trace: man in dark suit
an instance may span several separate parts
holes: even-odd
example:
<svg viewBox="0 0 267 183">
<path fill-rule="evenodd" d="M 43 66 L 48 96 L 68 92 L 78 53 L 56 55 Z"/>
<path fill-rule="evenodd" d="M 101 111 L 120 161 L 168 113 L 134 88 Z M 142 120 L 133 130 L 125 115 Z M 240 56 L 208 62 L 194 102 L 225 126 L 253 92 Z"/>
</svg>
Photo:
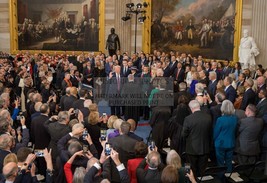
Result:
<svg viewBox="0 0 267 183">
<path fill-rule="evenodd" d="M 111 115 L 117 115 L 119 118 L 122 114 L 121 107 L 120 103 L 119 105 L 121 99 L 120 97 L 122 90 L 124 82 L 124 78 L 121 75 L 121 67 L 117 65 L 117 66 L 113 67 L 115 68 L 115 72 L 109 74 L 109 105 L 111 108 Z"/>
<path fill-rule="evenodd" d="M 185 77 L 185 72 L 183 68 L 182 69 L 182 65 L 179 61 L 177 64 L 177 67 L 173 73 L 172 77 L 173 77 L 174 84 L 174 92 L 177 92 L 177 90 L 175 90 L 175 89 L 179 88 L 176 86 L 180 84 L 179 83 L 183 82 Z"/>
<path fill-rule="evenodd" d="M 232 69 L 229 65 L 229 61 L 230 62 L 227 58 L 224 62 L 224 67 L 222 71 L 222 75 L 223 73 L 222 78 L 223 79 L 231 73 L 232 73 L 233 67 Z"/>
<path fill-rule="evenodd" d="M 255 117 L 256 113 L 256 108 L 254 105 L 250 104 L 246 107 L 246 111 L 245 111 L 247 118 L 241 119 L 239 124 L 237 141 L 236 148 L 237 156 L 239 165 L 240 164 L 253 164 L 257 162 L 258 156 L 260 153 L 260 146 L 259 137 L 264 125 L 263 121 L 261 118 L 257 118 Z"/>
<path fill-rule="evenodd" d="M 151 151 L 147 156 L 147 160 L 145 159 L 143 159 L 139 165 L 136 170 L 136 175 L 138 182 L 147 183 L 160 183 L 161 181 L 161 175 L 163 168 L 164 165 L 161 164 L 160 155 L 157 151 Z M 148 169 L 145 169 L 146 165 L 148 165 Z"/>
<path fill-rule="evenodd" d="M 134 158 L 135 151 L 134 148 L 137 141 L 137 140 L 134 139 L 128 136 L 131 126 L 130 125 L 128 122 L 122 122 L 122 123 L 119 130 L 120 131 L 120 135 L 116 137 L 109 139 L 108 143 L 111 144 L 112 148 L 118 152 L 120 161 L 124 164 L 125 168 L 127 165 L 127 161 L 132 158 Z M 116 166 L 115 165 L 113 162 L 111 165 L 113 167 L 111 172 L 112 182 L 119 182 L 120 180 L 119 176 L 118 171 L 114 171 Z"/>
<path fill-rule="evenodd" d="M 257 103 L 261 100 L 260 99 L 258 95 L 260 91 L 260 90 L 265 89 L 266 89 L 266 83 L 265 85 L 266 80 L 263 76 L 259 76 L 257 79 L 257 89 L 256 93 L 257 95 L 255 104 L 259 104 Z"/>
<path fill-rule="evenodd" d="M 140 57 L 138 59 L 134 64 L 134 67 L 135 65 L 140 72 L 142 70 L 142 66 L 145 65 L 149 64 L 148 63 L 148 59 L 147 61 L 146 57 L 144 53 L 140 53 Z"/>
<path fill-rule="evenodd" d="M 244 73 L 240 73 L 238 77 L 238 81 L 236 83 L 236 88 L 238 88 L 240 86 L 244 86 L 245 78 L 246 80 L 246 75 Z"/>
<path fill-rule="evenodd" d="M 77 101 L 77 88 L 75 87 L 71 87 L 70 90 L 70 96 L 66 97 L 64 100 L 64 110 L 66 110 L 66 111 L 73 107 L 74 102 Z"/>
<path fill-rule="evenodd" d="M 245 81 L 244 85 L 245 89 L 245 93 L 244 93 L 240 108 L 240 109 L 245 110 L 248 105 L 251 104 L 255 104 L 256 94 L 252 89 L 252 87 L 254 84 L 253 80 L 250 78 L 249 78 Z"/>
<path fill-rule="evenodd" d="M 171 75 L 171 71 L 169 65 L 165 62 L 163 62 L 162 65 L 163 73 L 164 71 L 163 77 L 170 77 Z"/>
<path fill-rule="evenodd" d="M 233 88 L 232 83 L 233 79 L 231 77 L 227 76 L 226 78 L 225 76 L 224 82 L 225 90 L 224 88 L 226 96 L 225 100 L 226 99 L 227 99 L 231 101 L 233 103 L 235 102 L 237 94 L 235 89 Z"/>
<path fill-rule="evenodd" d="M 182 136 L 185 138 L 186 144 L 186 148 L 185 152 L 186 152 L 189 163 L 190 163 L 195 176 L 197 176 L 202 175 L 204 171 L 207 166 L 208 160 L 208 156 L 210 152 L 211 141 L 212 135 L 212 122 L 211 117 L 210 115 L 205 113 L 205 112 L 200 111 L 200 105 L 198 101 L 194 100 L 190 101 L 189 106 L 192 112 L 193 113 L 185 118 L 182 132 Z"/>
<path fill-rule="evenodd" d="M 219 117 L 221 117 L 221 108 L 222 102 L 223 102 L 225 98 L 225 94 L 221 92 L 219 92 L 215 95 L 215 99 L 216 105 L 212 106 L 210 109 L 210 110 L 212 116 L 213 126 L 215 126 L 216 122 Z"/>
<path fill-rule="evenodd" d="M 130 130 L 128 134 L 128 136 L 138 141 L 143 141 L 143 139 L 144 138 L 140 137 L 133 132 L 136 130 L 136 122 L 132 119 L 128 119 L 127 121 L 131 126 Z"/>
<path fill-rule="evenodd" d="M 60 111 L 58 115 L 58 119 L 51 119 L 47 120 L 44 124 L 44 126 L 49 134 L 50 136 L 50 140 L 49 145 L 48 147 L 52 149 L 52 156 L 53 162 L 55 165 L 56 159 L 57 155 L 58 157 L 57 144 L 58 140 L 62 138 L 65 135 L 70 132 L 70 130 L 68 125 L 70 118 L 69 120 L 69 115 L 67 111 Z"/>
<path fill-rule="evenodd" d="M 265 89 L 261 89 L 258 94 L 259 100 L 258 104 L 256 105 L 257 111 L 256 117 L 261 118 L 265 115 L 263 114 L 267 114 L 267 98 L 266 100 L 267 94 L 267 90 Z"/>
<path fill-rule="evenodd" d="M 208 89 L 208 93 L 212 101 L 213 100 L 214 102 L 214 97 L 216 93 L 217 86 L 218 80 L 217 81 L 217 76 L 216 72 L 212 71 L 210 72 L 209 73 L 209 82 Z"/>
<path fill-rule="evenodd" d="M 128 60 L 127 59 L 123 59 L 121 69 L 121 76 L 124 77 L 128 77 L 128 76 L 131 72 L 128 65 Z"/>
<path fill-rule="evenodd" d="M 187 97 L 189 100 L 190 102 L 191 97 L 190 92 L 189 94 L 186 90 L 187 88 L 187 84 L 185 82 L 181 82 L 179 85 L 179 87 L 178 92 L 174 93 L 174 98 L 173 96 L 174 100 L 174 109 L 177 107 L 178 103 L 179 97 L 183 95 Z"/>
<path fill-rule="evenodd" d="M 177 62 L 175 55 L 172 55 L 171 58 L 171 60 L 168 66 L 170 69 L 170 76 L 173 75 L 174 72 L 177 67 L 178 60 Z"/>
<path fill-rule="evenodd" d="M 79 99 L 74 102 L 73 104 L 73 108 L 76 109 L 80 109 L 84 108 L 84 102 L 87 96 L 88 91 L 85 89 L 80 89 L 78 93 L 79 95 Z"/>
<path fill-rule="evenodd" d="M 80 72 L 77 70 L 75 70 L 74 73 L 74 75 L 71 75 L 70 80 L 72 84 L 72 86 L 74 86 L 78 88 L 79 86 L 79 82 L 81 81 Z"/>
<path fill-rule="evenodd" d="M 45 121 L 49 120 L 49 116 L 48 116 L 50 112 L 49 107 L 47 104 L 42 104 L 40 108 L 40 110 L 41 114 L 33 119 L 31 123 L 31 134 L 32 140 L 35 145 L 35 148 L 38 149 L 44 149 L 48 147 L 50 140 L 50 136 L 48 132 L 46 130 L 44 126 Z"/>
<path fill-rule="evenodd" d="M 222 76 L 222 72 L 217 69 L 217 67 L 218 63 L 216 61 L 212 61 L 211 66 L 211 70 L 215 72 L 216 72 L 217 79 L 216 77 L 217 80 L 221 80 Z"/>
</svg>

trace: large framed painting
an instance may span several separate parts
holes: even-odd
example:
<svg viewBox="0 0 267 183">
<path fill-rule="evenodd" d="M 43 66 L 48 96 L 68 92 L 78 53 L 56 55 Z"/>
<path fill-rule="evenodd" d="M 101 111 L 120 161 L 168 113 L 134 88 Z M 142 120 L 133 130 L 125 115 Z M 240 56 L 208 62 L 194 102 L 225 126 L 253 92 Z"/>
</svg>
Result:
<svg viewBox="0 0 267 183">
<path fill-rule="evenodd" d="M 104 15 L 100 15 L 99 10 L 103 7 L 104 0 L 10 0 L 10 6 L 11 52 L 15 52 L 19 50 L 44 51 L 99 51 L 103 41 L 103 37 L 104 21 L 103 22 Z"/>
<path fill-rule="evenodd" d="M 168 50 L 177 50 L 175 51 L 190 53 L 195 56 L 201 55 L 206 58 L 216 59 L 220 60 L 224 59 L 235 60 L 237 59 L 237 46 L 233 46 L 239 44 L 241 27 L 242 0 L 174 0 L 152 0 L 152 12 L 151 35 L 151 50 L 157 49 Z"/>
</svg>

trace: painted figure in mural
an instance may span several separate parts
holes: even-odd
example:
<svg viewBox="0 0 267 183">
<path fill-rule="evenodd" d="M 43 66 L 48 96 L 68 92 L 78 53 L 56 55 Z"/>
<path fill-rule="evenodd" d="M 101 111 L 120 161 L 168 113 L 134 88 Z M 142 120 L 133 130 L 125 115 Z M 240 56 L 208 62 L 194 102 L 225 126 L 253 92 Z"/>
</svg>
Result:
<svg viewBox="0 0 267 183">
<path fill-rule="evenodd" d="M 117 53 L 115 52 L 118 50 L 120 50 L 120 43 L 119 36 L 115 33 L 115 29 L 113 28 L 111 28 L 111 34 L 109 34 L 106 45 L 106 49 L 108 49 L 110 57 L 111 56 L 113 55 Z"/>
<path fill-rule="evenodd" d="M 193 24 L 192 25 L 192 21 L 190 18 L 189 23 L 186 28 L 188 41 L 188 45 L 194 46 L 193 45 L 193 32 L 196 30 Z"/>
<path fill-rule="evenodd" d="M 174 27 L 175 31 L 175 34 L 176 46 L 177 44 L 182 45 L 183 34 L 182 36 L 183 32 L 183 21 L 181 20 L 182 21 L 177 21 L 177 25 Z"/>
<path fill-rule="evenodd" d="M 242 69 L 248 68 L 252 68 L 256 65 L 255 60 L 255 58 L 258 54 L 259 56 L 259 49 L 258 49 L 256 44 L 253 38 L 248 35 L 248 31 L 246 28 L 243 32 L 243 36 L 241 39 L 239 49 L 239 62 L 241 63 L 242 67 Z"/>
<path fill-rule="evenodd" d="M 208 45 L 208 34 L 210 30 L 210 26 L 209 25 L 207 19 L 205 19 L 201 22 L 203 22 L 202 27 L 199 33 L 200 37 L 200 47 L 207 47 Z"/>
</svg>

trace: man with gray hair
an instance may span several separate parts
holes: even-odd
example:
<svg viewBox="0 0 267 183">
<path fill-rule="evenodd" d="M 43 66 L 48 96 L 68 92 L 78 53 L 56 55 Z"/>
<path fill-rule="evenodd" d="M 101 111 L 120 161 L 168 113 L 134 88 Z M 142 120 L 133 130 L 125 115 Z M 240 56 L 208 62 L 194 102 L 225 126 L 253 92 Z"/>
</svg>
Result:
<svg viewBox="0 0 267 183">
<path fill-rule="evenodd" d="M 225 89 L 224 89 L 226 97 L 225 99 L 227 99 L 231 101 L 233 103 L 235 102 L 237 94 L 236 91 L 232 85 L 233 79 L 231 77 L 227 76 L 226 78 L 225 76 L 224 83 Z"/>
<path fill-rule="evenodd" d="M 13 142 L 13 137 L 11 135 L 7 134 L 2 134 L 0 137 L 0 173 L 2 173 L 2 171 L 4 159 L 10 152 L 11 154 L 11 149 L 13 145 L 14 141 Z"/>
<path fill-rule="evenodd" d="M 211 116 L 208 114 L 200 110 L 200 105 L 198 101 L 194 100 L 190 101 L 189 106 L 192 112 L 193 113 L 185 118 L 182 132 L 182 136 L 185 138 L 186 144 L 185 152 L 186 152 L 188 160 L 191 165 L 194 175 L 197 176 L 202 175 L 204 171 L 207 166 L 209 153 L 210 153 L 210 145 L 212 134 L 212 123 Z"/>
<path fill-rule="evenodd" d="M 214 97 L 216 93 L 217 83 L 218 83 L 217 76 L 216 72 L 215 71 L 211 71 L 210 73 L 209 71 L 209 79 L 208 92 L 211 99 L 212 100 L 214 101 Z"/>
</svg>

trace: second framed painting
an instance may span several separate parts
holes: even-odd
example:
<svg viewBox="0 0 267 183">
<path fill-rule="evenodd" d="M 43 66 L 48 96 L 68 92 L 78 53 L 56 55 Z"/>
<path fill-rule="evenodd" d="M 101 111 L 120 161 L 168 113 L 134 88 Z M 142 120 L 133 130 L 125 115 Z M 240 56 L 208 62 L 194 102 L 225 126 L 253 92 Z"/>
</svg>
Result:
<svg viewBox="0 0 267 183">
<path fill-rule="evenodd" d="M 195 56 L 201 55 L 206 58 L 218 59 L 222 60 L 225 59 L 234 60 L 234 46 L 240 37 L 237 33 L 237 26 L 241 20 L 237 20 L 237 8 L 238 3 L 234 0 L 173 0 L 169 1 L 161 0 L 152 0 L 152 14 L 151 37 L 151 50 L 160 48 L 163 50 L 176 50 L 180 52 L 185 52 Z"/>
</svg>

